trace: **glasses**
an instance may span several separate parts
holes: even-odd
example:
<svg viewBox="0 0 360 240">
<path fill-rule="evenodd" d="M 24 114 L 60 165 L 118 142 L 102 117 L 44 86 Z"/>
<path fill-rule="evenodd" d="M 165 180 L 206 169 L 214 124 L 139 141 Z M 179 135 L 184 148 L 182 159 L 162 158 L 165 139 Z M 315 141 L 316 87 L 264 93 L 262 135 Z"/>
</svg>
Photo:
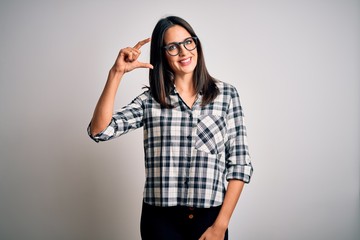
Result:
<svg viewBox="0 0 360 240">
<path fill-rule="evenodd" d="M 169 45 L 164 46 L 164 48 L 170 56 L 176 56 L 180 53 L 181 49 L 181 47 L 180 45 L 182 44 L 186 50 L 190 51 L 194 50 L 197 46 L 197 37 L 188 37 L 190 38 L 186 38 L 183 42 L 174 42 L 167 44 Z"/>
</svg>

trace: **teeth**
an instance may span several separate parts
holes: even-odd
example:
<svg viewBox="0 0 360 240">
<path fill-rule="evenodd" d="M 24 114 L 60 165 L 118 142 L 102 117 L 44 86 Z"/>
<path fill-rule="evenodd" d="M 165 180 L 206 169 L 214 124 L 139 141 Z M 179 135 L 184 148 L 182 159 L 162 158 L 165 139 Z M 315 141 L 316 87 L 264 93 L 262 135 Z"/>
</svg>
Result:
<svg viewBox="0 0 360 240">
<path fill-rule="evenodd" d="M 181 63 L 186 63 L 190 61 L 190 58 L 184 60 L 182 60 Z"/>
</svg>

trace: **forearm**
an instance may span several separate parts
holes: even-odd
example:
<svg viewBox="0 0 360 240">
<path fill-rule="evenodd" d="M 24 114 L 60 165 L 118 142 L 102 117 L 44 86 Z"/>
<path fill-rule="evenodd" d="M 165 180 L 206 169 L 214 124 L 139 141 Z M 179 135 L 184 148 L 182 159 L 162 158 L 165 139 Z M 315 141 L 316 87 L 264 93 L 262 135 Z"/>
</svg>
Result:
<svg viewBox="0 0 360 240">
<path fill-rule="evenodd" d="M 235 208 L 241 193 L 244 185 L 244 181 L 236 180 L 235 179 L 229 181 L 226 194 L 219 214 L 213 226 L 224 230 L 225 231 L 228 227 L 230 220 L 230 219 Z"/>
<path fill-rule="evenodd" d="M 107 127 L 111 120 L 113 114 L 115 97 L 119 85 L 123 74 L 122 72 L 116 71 L 112 68 L 109 72 L 106 84 L 96 106 L 91 122 L 90 131 L 93 136 L 99 133 Z"/>
<path fill-rule="evenodd" d="M 90 132 L 92 136 L 96 135 L 105 129 L 109 124 L 113 115 L 115 96 L 122 77 L 127 72 L 129 72 L 137 68 L 153 68 L 152 64 L 146 63 L 142 63 L 137 60 L 141 53 L 140 48 L 146 43 L 150 42 L 150 38 L 148 38 L 138 42 L 133 48 L 129 47 L 121 49 L 115 62 L 109 73 L 107 81 L 103 91 L 99 99 L 94 112 L 90 127 Z"/>
</svg>

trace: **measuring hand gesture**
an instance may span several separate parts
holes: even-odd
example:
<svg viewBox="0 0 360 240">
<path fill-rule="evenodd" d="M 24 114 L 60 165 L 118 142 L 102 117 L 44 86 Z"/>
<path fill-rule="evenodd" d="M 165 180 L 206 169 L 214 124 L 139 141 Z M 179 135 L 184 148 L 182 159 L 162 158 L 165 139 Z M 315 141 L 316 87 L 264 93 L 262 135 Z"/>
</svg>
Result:
<svg viewBox="0 0 360 240">
<path fill-rule="evenodd" d="M 114 66 L 115 70 L 124 73 L 129 72 L 137 68 L 148 68 L 153 69 L 153 67 L 150 63 L 146 63 L 140 62 L 137 60 L 139 57 L 141 53 L 140 48 L 144 45 L 150 42 L 150 38 L 148 38 L 138 42 L 134 47 L 128 47 L 120 50 L 119 54 L 115 62 Z"/>
</svg>

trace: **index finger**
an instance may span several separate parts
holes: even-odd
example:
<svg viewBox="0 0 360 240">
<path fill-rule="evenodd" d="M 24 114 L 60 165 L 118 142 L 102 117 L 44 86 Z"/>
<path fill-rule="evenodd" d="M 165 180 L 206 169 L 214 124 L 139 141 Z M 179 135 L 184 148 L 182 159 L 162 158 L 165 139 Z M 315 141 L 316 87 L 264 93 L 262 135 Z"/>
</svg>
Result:
<svg viewBox="0 0 360 240">
<path fill-rule="evenodd" d="M 144 45 L 147 43 L 149 43 L 151 40 L 151 38 L 146 38 L 148 39 L 145 39 L 141 41 L 138 42 L 134 47 L 135 49 L 139 49 Z"/>
</svg>

